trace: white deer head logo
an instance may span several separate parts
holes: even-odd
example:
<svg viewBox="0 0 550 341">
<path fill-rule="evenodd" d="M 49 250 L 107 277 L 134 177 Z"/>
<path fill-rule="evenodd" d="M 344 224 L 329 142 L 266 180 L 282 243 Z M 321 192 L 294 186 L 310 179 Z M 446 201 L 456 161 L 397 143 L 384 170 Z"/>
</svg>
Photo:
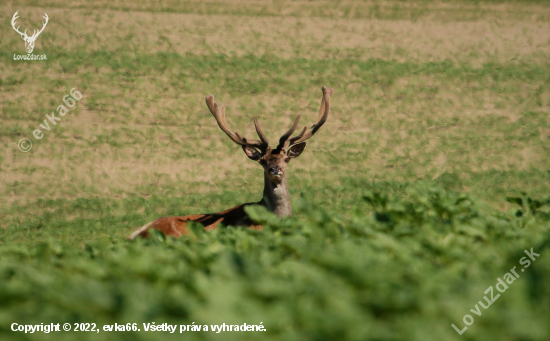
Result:
<svg viewBox="0 0 550 341">
<path fill-rule="evenodd" d="M 34 29 L 33 34 L 30 38 L 26 33 L 26 29 L 23 33 L 19 31 L 19 25 L 16 29 L 15 24 L 15 22 L 18 17 L 18 12 L 17 10 L 13 17 L 11 22 L 12 26 L 17 33 L 19 33 L 25 42 L 25 46 L 27 53 L 32 53 L 33 49 L 34 49 L 35 41 L 42 31 L 43 31 L 47 24 L 49 19 L 46 13 L 44 17 L 46 21 L 44 22 L 43 23 L 43 27 L 37 33 Z"/>
</svg>

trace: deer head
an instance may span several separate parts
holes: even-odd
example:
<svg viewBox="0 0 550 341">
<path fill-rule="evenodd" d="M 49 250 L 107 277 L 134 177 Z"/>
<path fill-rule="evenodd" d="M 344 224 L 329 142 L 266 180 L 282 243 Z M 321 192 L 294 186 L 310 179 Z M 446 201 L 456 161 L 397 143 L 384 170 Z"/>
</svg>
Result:
<svg viewBox="0 0 550 341">
<path fill-rule="evenodd" d="M 294 123 L 287 132 L 280 137 L 277 147 L 274 150 L 270 145 L 268 139 L 260 127 L 257 117 L 254 120 L 255 128 L 260 140 L 248 139 L 242 136 L 237 132 L 233 133 L 226 123 L 225 116 L 225 107 L 219 107 L 214 101 L 213 95 L 206 96 L 206 103 L 221 129 L 232 141 L 241 146 L 246 155 L 252 160 L 256 161 L 264 168 L 264 198 L 268 207 L 279 216 L 285 216 L 290 215 L 290 203 L 286 186 L 287 166 L 290 160 L 296 158 L 301 155 L 306 145 L 306 141 L 318 131 L 328 118 L 330 110 L 330 99 L 333 93 L 334 89 L 329 89 L 324 86 L 322 88 L 323 96 L 318 117 L 315 123 L 308 130 L 307 126 L 297 135 L 292 137 L 299 124 L 300 116 L 299 114 Z"/>
<path fill-rule="evenodd" d="M 11 22 L 12 26 L 16 32 L 20 34 L 22 38 L 25 42 L 25 46 L 27 53 L 32 53 L 37 38 L 47 25 L 49 19 L 46 13 L 45 14 L 44 19 L 45 17 L 45 22 L 43 22 L 43 27 L 37 32 L 33 29 L 33 34 L 30 38 L 26 33 L 26 29 L 23 33 L 19 31 L 19 25 L 16 29 L 15 24 L 16 19 L 18 19 L 18 12 L 17 10 L 13 17 Z"/>
</svg>

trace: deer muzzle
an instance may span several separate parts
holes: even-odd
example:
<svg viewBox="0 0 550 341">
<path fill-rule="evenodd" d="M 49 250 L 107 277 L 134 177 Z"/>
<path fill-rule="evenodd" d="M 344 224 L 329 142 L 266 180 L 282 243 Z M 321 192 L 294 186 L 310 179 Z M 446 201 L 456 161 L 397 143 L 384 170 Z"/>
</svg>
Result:
<svg viewBox="0 0 550 341">
<path fill-rule="evenodd" d="M 281 168 L 278 166 L 274 166 L 269 168 L 269 173 L 276 176 L 279 175 L 281 175 L 282 171 L 281 173 Z"/>
</svg>

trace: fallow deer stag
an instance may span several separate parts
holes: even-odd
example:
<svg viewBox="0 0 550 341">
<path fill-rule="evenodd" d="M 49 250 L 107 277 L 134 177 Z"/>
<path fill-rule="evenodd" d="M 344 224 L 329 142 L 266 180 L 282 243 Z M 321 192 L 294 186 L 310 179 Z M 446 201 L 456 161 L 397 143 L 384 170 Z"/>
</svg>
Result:
<svg viewBox="0 0 550 341">
<path fill-rule="evenodd" d="M 306 126 L 298 135 L 292 137 L 299 123 L 300 115 L 298 115 L 293 125 L 285 134 L 280 137 L 277 147 L 272 149 L 265 134 L 260 127 L 257 116 L 254 120 L 255 128 L 260 140 L 246 139 L 237 132 L 233 134 L 225 121 L 225 107 L 218 107 L 212 94 L 206 97 L 206 103 L 221 130 L 234 142 L 242 147 L 246 155 L 251 159 L 258 162 L 264 169 L 264 184 L 263 199 L 255 203 L 246 203 L 218 213 L 208 214 L 201 214 L 173 217 L 162 217 L 136 230 L 128 239 L 133 239 L 138 236 L 147 237 L 151 228 L 161 231 L 166 235 L 176 237 L 188 234 L 187 222 L 193 221 L 204 226 L 206 230 L 215 229 L 219 223 L 229 226 L 244 226 L 257 227 L 245 212 L 244 207 L 250 205 L 259 205 L 263 206 L 276 215 L 280 217 L 290 216 L 292 212 L 289 193 L 287 185 L 287 165 L 290 160 L 299 156 L 303 151 L 306 145 L 305 141 L 314 135 L 328 119 L 330 108 L 330 99 L 334 90 L 322 86 L 323 96 L 317 120 L 308 130 Z"/>
</svg>

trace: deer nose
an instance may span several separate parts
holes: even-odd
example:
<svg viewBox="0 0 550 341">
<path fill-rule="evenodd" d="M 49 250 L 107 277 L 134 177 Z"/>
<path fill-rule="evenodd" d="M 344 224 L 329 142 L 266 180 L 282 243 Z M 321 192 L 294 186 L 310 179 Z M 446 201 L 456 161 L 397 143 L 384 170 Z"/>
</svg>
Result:
<svg viewBox="0 0 550 341">
<path fill-rule="evenodd" d="M 279 166 L 274 166 L 269 168 L 269 172 L 274 175 L 278 175 L 281 171 L 281 170 Z"/>
</svg>

